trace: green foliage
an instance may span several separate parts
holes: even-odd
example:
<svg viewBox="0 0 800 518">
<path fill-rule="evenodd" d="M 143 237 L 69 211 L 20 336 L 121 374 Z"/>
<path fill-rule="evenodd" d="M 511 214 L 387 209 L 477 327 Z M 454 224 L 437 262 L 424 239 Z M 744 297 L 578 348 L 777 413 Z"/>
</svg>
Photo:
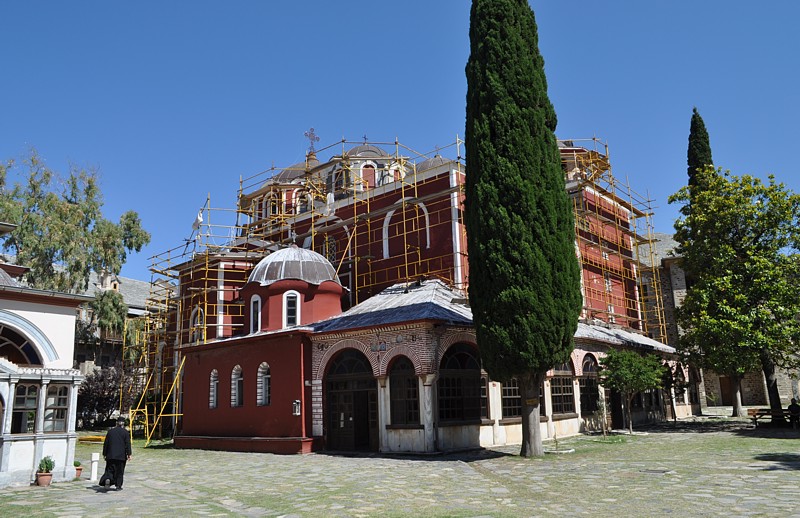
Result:
<svg viewBox="0 0 800 518">
<path fill-rule="evenodd" d="M 600 373 L 602 384 L 605 388 L 612 388 L 623 394 L 631 395 L 650 389 L 660 388 L 662 386 L 665 368 L 657 356 L 650 354 L 643 356 L 636 352 L 632 351 L 611 349 L 605 357 L 600 360 L 601 368 Z"/>
<path fill-rule="evenodd" d="M 689 186 L 695 186 L 695 176 L 698 169 L 702 169 L 713 164 L 712 155 L 709 138 L 704 122 L 697 109 L 695 107 L 691 118 L 687 157 L 688 169 L 688 178 Z"/>
<path fill-rule="evenodd" d="M 657 356 L 650 354 L 643 356 L 633 351 L 610 349 L 604 358 L 600 360 L 600 373 L 601 382 L 604 387 L 616 390 L 624 396 L 626 401 L 625 407 L 629 431 L 633 433 L 632 420 L 632 400 L 635 394 L 643 391 L 662 387 L 664 378 L 668 376 L 667 369 Z"/>
<path fill-rule="evenodd" d="M 470 30 L 471 53 L 466 69 L 468 87 L 467 98 L 466 154 L 467 163 L 465 224 L 467 228 L 470 272 L 469 298 L 484 367 L 495 379 L 522 378 L 533 373 L 542 374 L 554 365 L 564 362 L 573 348 L 573 339 L 582 302 L 580 291 L 580 272 L 574 248 L 574 224 L 555 138 L 556 113 L 548 98 L 543 59 L 539 51 L 536 21 L 528 3 L 522 0 L 473 0 Z"/>
<path fill-rule="evenodd" d="M 720 372 L 740 375 L 756 366 L 760 357 L 765 354 L 780 366 L 789 367 L 798 364 L 797 345 L 800 341 L 800 300 L 797 296 L 797 282 L 800 277 L 800 198 L 770 176 L 767 183 L 747 175 L 739 177 L 708 167 L 698 171 L 696 181 L 704 188 L 690 192 L 687 186 L 669 198 L 671 203 L 683 203 L 681 210 L 683 217 L 676 222 L 676 239 L 683 266 L 692 281 L 682 307 L 677 312 L 677 319 L 684 332 L 678 347 L 694 363 Z"/>
<path fill-rule="evenodd" d="M 80 467 L 82 465 L 80 461 L 76 460 L 74 460 L 73 465 L 75 467 Z"/>
<path fill-rule="evenodd" d="M 93 316 L 97 323 L 97 327 L 101 330 L 109 332 L 121 333 L 124 327 L 128 309 L 127 305 L 124 303 L 122 295 L 117 291 L 108 289 L 101 291 L 97 294 L 94 300 L 89 303 L 93 312 Z"/>
<path fill-rule="evenodd" d="M 18 225 L 17 229 L 3 238 L 3 248 L 16 254 L 16 261 L 31 268 L 25 277 L 28 284 L 36 288 L 78 293 L 87 288 L 90 271 L 118 274 L 127 257 L 127 252 L 138 251 L 149 242 L 150 236 L 143 228 L 136 212 L 126 212 L 117 224 L 104 219 L 100 210 L 103 203 L 96 172 L 72 167 L 67 177 L 62 179 L 48 167 L 36 151 L 32 150 L 30 156 L 21 162 L 23 171 L 18 171 L 14 161 L 0 165 L 0 220 Z M 25 179 L 8 189 L 10 175 Z"/>
<path fill-rule="evenodd" d="M 55 466 L 55 462 L 51 456 L 44 456 L 40 461 L 38 468 L 38 473 L 51 473 Z"/>
</svg>

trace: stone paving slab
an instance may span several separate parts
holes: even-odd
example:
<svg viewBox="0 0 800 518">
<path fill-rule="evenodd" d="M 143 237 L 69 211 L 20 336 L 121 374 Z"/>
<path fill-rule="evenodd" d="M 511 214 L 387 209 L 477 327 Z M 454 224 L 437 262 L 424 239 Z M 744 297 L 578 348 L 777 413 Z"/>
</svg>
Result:
<svg viewBox="0 0 800 518">
<path fill-rule="evenodd" d="M 78 445 L 77 456 L 85 465 L 84 480 L 53 484 L 50 488 L 14 487 L 0 491 L 0 516 L 265 516 L 330 517 L 385 516 L 652 516 L 670 514 L 688 516 L 800 516 L 800 431 L 753 429 L 746 422 L 721 419 L 699 422 L 669 423 L 648 429 L 646 434 L 625 438 L 625 442 L 603 442 L 602 438 L 583 436 L 558 442 L 576 450 L 574 454 L 546 456 L 542 459 L 519 459 L 516 447 L 430 457 L 316 454 L 301 456 L 237 453 L 134 446 L 134 458 L 128 465 L 124 491 L 104 490 L 87 481 L 90 453 L 99 449 L 96 445 Z"/>
</svg>

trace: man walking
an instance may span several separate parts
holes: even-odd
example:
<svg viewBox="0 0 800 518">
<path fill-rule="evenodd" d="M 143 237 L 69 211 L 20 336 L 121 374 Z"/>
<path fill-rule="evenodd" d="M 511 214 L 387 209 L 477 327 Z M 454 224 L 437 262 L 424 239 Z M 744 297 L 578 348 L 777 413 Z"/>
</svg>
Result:
<svg viewBox="0 0 800 518">
<path fill-rule="evenodd" d="M 117 426 L 111 429 L 107 434 L 104 441 L 103 450 L 103 455 L 106 461 L 106 466 L 105 471 L 99 482 L 99 484 L 107 489 L 113 484 L 115 485 L 117 490 L 122 490 L 124 473 L 126 462 L 131 459 L 131 445 L 130 434 L 125 428 L 125 419 L 121 417 L 117 420 Z"/>
</svg>

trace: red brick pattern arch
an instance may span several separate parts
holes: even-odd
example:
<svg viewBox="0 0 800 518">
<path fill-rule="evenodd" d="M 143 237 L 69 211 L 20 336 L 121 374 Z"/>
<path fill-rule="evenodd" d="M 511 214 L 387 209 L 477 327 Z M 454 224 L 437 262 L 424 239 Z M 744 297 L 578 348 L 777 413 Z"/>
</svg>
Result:
<svg viewBox="0 0 800 518">
<path fill-rule="evenodd" d="M 437 372 L 438 370 L 440 360 L 449 347 L 457 343 L 466 343 L 472 345 L 479 353 L 476 337 L 474 333 L 463 332 L 459 332 L 442 337 L 436 351 L 436 355 L 433 359 L 434 363 L 432 366 L 432 372 Z"/>
<path fill-rule="evenodd" d="M 380 376 L 387 376 L 388 366 L 392 360 L 400 356 L 405 356 L 411 361 L 414 366 L 415 374 L 419 375 L 423 374 L 423 368 L 418 354 L 410 347 L 403 345 L 402 346 L 394 347 L 380 358 Z"/>
<path fill-rule="evenodd" d="M 323 375 L 330 360 L 339 352 L 345 349 L 351 348 L 362 352 L 369 362 L 375 377 L 379 377 L 379 372 L 380 366 L 377 361 L 376 354 L 371 351 L 369 346 L 360 341 L 352 339 L 344 339 L 331 346 L 323 355 L 317 368 L 317 370 L 313 375 L 313 379 L 322 379 Z"/>
</svg>

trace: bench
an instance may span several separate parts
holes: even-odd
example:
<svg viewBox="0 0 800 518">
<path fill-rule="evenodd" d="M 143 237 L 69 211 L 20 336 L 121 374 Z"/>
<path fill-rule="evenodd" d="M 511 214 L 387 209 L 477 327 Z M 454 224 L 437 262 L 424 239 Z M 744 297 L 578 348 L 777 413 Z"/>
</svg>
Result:
<svg viewBox="0 0 800 518">
<path fill-rule="evenodd" d="M 754 426 L 758 426 L 759 419 L 768 418 L 774 420 L 777 418 L 784 418 L 788 420 L 790 413 L 787 409 L 776 410 L 760 408 L 747 408 L 748 418 L 752 419 Z"/>
</svg>

